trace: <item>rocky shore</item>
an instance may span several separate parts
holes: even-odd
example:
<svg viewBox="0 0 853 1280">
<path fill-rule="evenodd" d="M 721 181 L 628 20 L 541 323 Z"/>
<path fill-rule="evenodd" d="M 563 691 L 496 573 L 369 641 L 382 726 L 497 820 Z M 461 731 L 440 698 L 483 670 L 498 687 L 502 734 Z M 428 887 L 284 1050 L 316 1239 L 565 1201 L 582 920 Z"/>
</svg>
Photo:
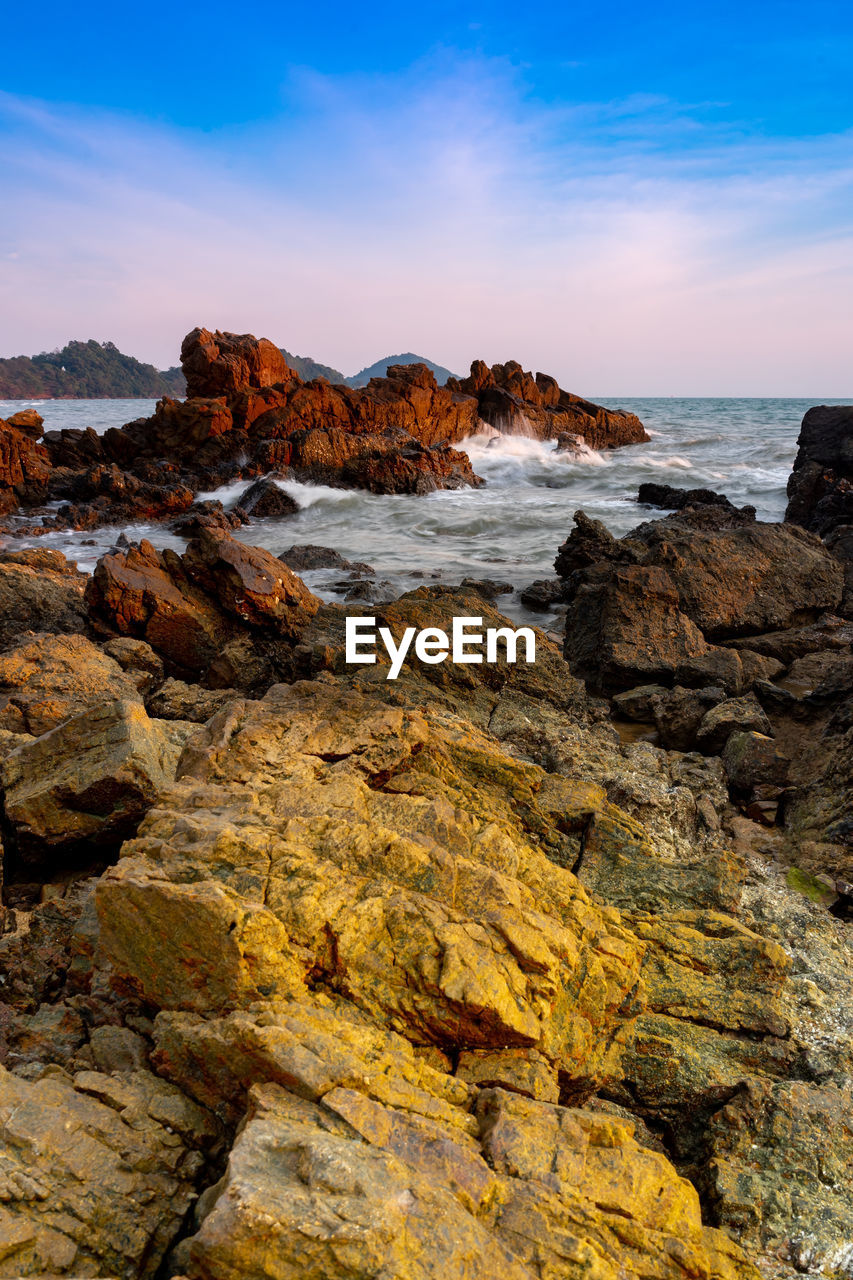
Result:
<svg viewBox="0 0 853 1280">
<path fill-rule="evenodd" d="M 422 586 L 387 604 L 323 604 L 297 576 L 324 558 L 319 548 L 293 547 L 280 557 L 232 538 L 234 514 L 195 501 L 205 487 L 277 471 L 394 492 L 477 480 L 457 445 L 481 423 L 605 447 L 643 438 L 638 420 L 602 410 L 508 364 L 439 389 L 427 370 L 408 365 L 358 391 L 298 379 L 272 345 L 198 330 L 183 345 L 190 397 L 118 432 L 42 434 L 34 414 L 0 427 L 0 471 L 7 512 L 66 497 L 69 528 L 139 509 L 186 521 L 184 553 L 126 543 L 84 575 L 53 550 L 0 553 L 0 822 L 4 871 L 0 965 L 0 1278 L 96 1276 L 138 1280 L 742 1280 L 853 1277 L 853 818 L 853 409 L 814 409 L 804 420 L 786 522 L 773 525 L 707 491 L 642 492 L 645 521 L 621 540 L 578 511 L 548 581 L 534 584 L 528 599 L 565 610 L 564 635 L 538 632 L 535 664 L 405 664 L 401 677 L 344 661 L 346 616 L 368 613 L 395 636 L 472 615 L 502 627 L 497 583 Z M 262 484 L 236 516 L 283 494 Z"/>
<path fill-rule="evenodd" d="M 628 413 L 607 410 L 562 390 L 552 377 L 526 373 L 515 362 L 489 369 L 479 360 L 472 365 L 470 378 L 438 387 L 434 373 L 424 364 L 397 364 L 362 388 L 331 384 L 323 377 L 304 382 L 271 341 L 198 328 L 185 338 L 180 357 L 187 386 L 186 400 L 160 399 L 154 416 L 97 434 L 92 428 L 44 432 L 40 415 L 31 409 L 0 421 L 0 517 L 18 512 L 13 529 L 33 535 L 56 529 L 82 530 L 145 521 L 173 521 L 191 511 L 198 493 L 239 481 L 276 476 L 380 493 L 422 493 L 482 484 L 465 453 L 453 446 L 485 430 L 520 432 L 541 439 L 563 438 L 568 447 L 612 448 L 648 439 L 640 420 Z M 265 513 L 243 499 L 233 520 L 238 523 Z"/>
</svg>

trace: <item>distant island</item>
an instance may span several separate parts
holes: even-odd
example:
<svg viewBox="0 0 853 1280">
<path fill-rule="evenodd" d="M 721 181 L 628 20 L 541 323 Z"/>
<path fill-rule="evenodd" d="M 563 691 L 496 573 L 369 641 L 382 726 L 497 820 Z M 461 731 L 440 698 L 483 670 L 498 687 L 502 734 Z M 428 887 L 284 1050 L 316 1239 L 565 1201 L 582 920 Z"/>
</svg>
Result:
<svg viewBox="0 0 853 1280">
<path fill-rule="evenodd" d="M 0 399 L 105 399 L 183 397 L 186 393 L 186 381 L 179 365 L 163 371 L 123 353 L 111 342 L 90 341 L 71 341 L 62 349 L 31 356 L 0 358 Z M 357 388 L 366 386 L 371 377 L 383 377 L 390 365 L 424 363 L 435 375 L 441 386 L 453 375 L 450 370 L 414 353 L 387 356 L 348 378 L 339 370 L 308 357 L 299 356 L 282 349 L 285 360 L 305 381 L 324 376 L 333 384 Z"/>
<path fill-rule="evenodd" d="M 29 357 L 23 356 L 0 359 L 0 399 L 159 398 L 165 395 L 177 397 L 185 395 L 185 379 L 179 366 L 161 371 L 119 351 L 113 342 L 71 341 L 62 349 Z"/>
</svg>

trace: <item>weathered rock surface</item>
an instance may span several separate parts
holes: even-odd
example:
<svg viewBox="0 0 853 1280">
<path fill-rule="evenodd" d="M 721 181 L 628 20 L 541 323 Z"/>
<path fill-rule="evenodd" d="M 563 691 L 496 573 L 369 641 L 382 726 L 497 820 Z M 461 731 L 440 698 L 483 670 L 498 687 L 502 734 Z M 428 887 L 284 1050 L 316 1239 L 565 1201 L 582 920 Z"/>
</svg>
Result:
<svg viewBox="0 0 853 1280">
<path fill-rule="evenodd" d="M 259 680 L 273 681 L 275 668 L 252 644 L 255 631 L 271 645 L 292 643 L 306 626 L 321 603 L 284 564 L 267 551 L 236 542 L 225 530 L 201 527 L 182 557 L 169 550 L 158 552 L 148 541 L 100 559 L 86 594 L 92 624 L 109 634 L 143 639 L 163 658 L 173 674 L 206 678 L 213 686 L 250 688 Z"/>
<path fill-rule="evenodd" d="M 825 536 L 835 528 L 853 524 L 853 406 L 819 406 L 809 410 L 803 419 L 798 444 L 798 451 L 788 483 L 788 505 L 785 519 Z"/>
<path fill-rule="evenodd" d="M 84 636 L 36 634 L 0 654 L 0 729 L 37 736 L 49 731 L 68 719 L 97 708 L 106 701 L 118 699 L 138 700 L 137 682 L 113 658 Z"/>
<path fill-rule="evenodd" d="M 276 483 L 275 477 L 264 477 L 254 482 L 239 498 L 237 505 L 247 516 L 254 518 L 278 517 L 295 514 L 299 509 L 298 503 Z"/>
<path fill-rule="evenodd" d="M 469 377 L 462 380 L 448 379 L 448 388 L 477 398 L 479 418 L 503 432 L 532 435 L 540 439 L 554 439 L 566 434 L 581 437 L 582 442 L 594 449 L 616 447 L 649 440 L 645 430 L 635 415 L 621 411 L 610 411 L 561 389 L 555 379 L 539 372 L 534 376 L 514 361 L 489 367 L 479 360 L 472 363 Z"/>
<path fill-rule="evenodd" d="M 279 348 L 267 339 L 256 339 L 251 335 L 239 335 L 197 328 L 185 337 L 181 349 L 181 364 L 187 380 L 187 398 L 212 397 L 229 394 L 248 386 L 263 388 L 285 382 L 297 375 L 287 364 Z"/>
<path fill-rule="evenodd" d="M 25 850 L 74 846 L 85 840 L 96 844 L 113 843 L 133 832 L 139 820 L 173 778 L 183 743 L 195 727 L 181 723 L 151 721 L 140 702 L 114 701 L 97 706 L 21 746 L 7 756 L 0 767 L 0 777 L 5 793 L 5 819 L 15 831 L 19 847 Z"/>
<path fill-rule="evenodd" d="M 370 1101 L 354 1089 L 334 1088 L 318 1103 L 305 1101 L 271 1084 L 253 1090 L 248 1122 L 233 1150 L 225 1177 L 203 1208 L 199 1231 L 181 1249 L 190 1280 L 245 1274 L 286 1277 L 386 1274 L 409 1280 L 441 1275 L 449 1280 L 485 1273 L 516 1280 L 542 1275 L 614 1277 L 646 1275 L 650 1265 L 660 1277 L 681 1276 L 688 1265 L 696 1276 L 751 1276 L 754 1270 L 722 1234 L 702 1226 L 695 1191 L 675 1175 L 664 1158 L 635 1144 L 630 1126 L 605 1116 L 530 1101 L 498 1089 L 481 1093 L 478 1134 Z M 260 1214 L 274 1229 L 259 1248 L 256 1225 Z"/>
<path fill-rule="evenodd" d="M 88 575 L 82 573 L 57 550 L 26 550 L 0 554 L 0 650 L 20 640 L 21 634 L 28 631 L 58 633 L 85 633 L 87 626 L 84 596 Z"/>
<path fill-rule="evenodd" d="M 603 527 L 578 514 L 575 529 L 559 552 L 555 566 L 567 584 L 566 654 L 576 670 L 603 690 L 617 692 L 644 682 L 676 682 L 683 685 L 718 684 L 733 694 L 749 689 L 754 681 L 780 669 L 767 667 L 768 657 L 746 649 L 746 640 L 736 649 L 719 644 L 807 623 L 836 608 L 843 592 L 842 569 L 815 538 L 790 526 L 756 523 L 731 527 L 723 507 L 688 508 L 682 513 L 643 525 L 621 540 L 614 540 Z M 722 513 L 718 528 L 695 527 L 694 512 Z"/>
<path fill-rule="evenodd" d="M 416 1043 L 447 1049 L 498 1044 L 537 1047 L 577 1092 L 586 1089 L 635 983 L 638 957 L 621 933 L 617 916 L 597 913 L 576 881 L 536 847 L 490 776 L 497 761 L 487 739 L 446 717 L 396 710 L 360 694 L 343 699 L 333 686 L 312 683 L 274 689 L 263 702 L 226 707 L 202 733 L 204 744 L 183 757 L 179 787 L 181 798 L 217 792 L 217 830 L 241 831 L 231 852 L 232 868 L 200 879 L 169 833 L 178 819 L 162 799 L 157 818 L 149 818 L 134 847 L 98 888 L 103 944 L 115 967 L 160 1006 L 219 1012 L 260 994 L 291 996 L 303 988 L 309 973 L 377 1022 L 405 1032 Z M 517 766 L 515 805 L 538 827 L 547 826 L 533 799 L 540 775 Z M 276 768 L 267 787 L 258 786 L 256 751 L 265 738 Z M 571 861 L 563 835 L 538 833 L 554 847 L 554 862 Z M 197 840 L 218 839 L 205 811 L 199 808 Z"/>
<path fill-rule="evenodd" d="M 31 433 L 28 427 L 21 429 L 21 424 L 15 425 L 9 421 L 0 419 L 0 515 L 14 510 L 22 503 L 37 505 L 45 500 L 50 469 L 50 465 L 46 449 Z"/>
<path fill-rule="evenodd" d="M 112 1076 L 93 1071 L 80 1072 L 72 1079 L 57 1068 L 32 1081 L 16 1077 L 0 1066 L 0 1113 L 4 1142 L 0 1157 L 0 1276 L 9 1278 L 66 1275 L 107 1275 L 129 1280 L 153 1280 L 165 1252 L 195 1197 L 195 1182 L 205 1162 L 198 1145 L 211 1147 L 219 1136 L 215 1122 L 173 1086 L 147 1072 L 138 1071 Z"/>
<path fill-rule="evenodd" d="M 295 572 L 299 573 L 307 571 L 331 568 L 373 575 L 376 571 L 369 564 L 359 561 L 350 561 L 331 548 L 309 544 L 295 544 L 280 554 L 279 558 Z"/>
</svg>

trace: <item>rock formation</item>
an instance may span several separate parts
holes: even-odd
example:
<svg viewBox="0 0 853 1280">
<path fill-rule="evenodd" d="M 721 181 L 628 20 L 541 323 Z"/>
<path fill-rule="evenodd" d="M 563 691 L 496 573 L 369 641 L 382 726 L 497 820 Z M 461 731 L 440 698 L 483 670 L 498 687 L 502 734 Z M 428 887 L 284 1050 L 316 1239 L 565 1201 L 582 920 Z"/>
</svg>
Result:
<svg viewBox="0 0 853 1280">
<path fill-rule="evenodd" d="M 565 650 L 538 631 L 536 663 L 423 664 L 414 656 L 388 681 L 387 655 L 368 667 L 345 662 L 346 617 L 366 612 L 394 636 L 468 615 L 501 627 L 499 582 L 423 587 L 369 609 L 320 603 L 286 564 L 344 566 L 329 548 L 294 546 L 281 558 L 236 540 L 202 509 L 184 555 L 140 543 L 103 556 L 86 588 L 53 554 L 0 563 L 9 598 L 22 583 L 14 630 L 0 639 L 0 828 L 5 876 L 0 933 L 0 1277 L 116 1276 L 126 1280 L 355 1280 L 545 1280 L 838 1280 L 853 1274 L 851 1079 L 853 1075 L 853 962 L 845 904 L 850 883 L 853 618 L 845 608 L 843 567 L 814 533 L 717 502 L 691 502 L 619 540 L 581 513 L 556 562 L 567 613 Z M 216 339 L 217 392 L 246 367 L 262 379 L 264 351 Z"/>
<path fill-rule="evenodd" d="M 476 397 L 480 419 L 499 430 L 512 434 L 526 434 L 541 439 L 558 439 L 562 436 L 580 438 L 580 442 L 594 449 L 617 447 L 647 441 L 649 437 L 638 418 L 628 412 L 608 410 L 561 389 L 554 378 L 541 372 L 533 376 L 514 361 L 490 367 L 480 360 L 472 363 L 469 377 L 463 380 L 449 379 L 447 385 L 452 390 Z M 571 443 L 559 441 L 561 447 L 571 447 Z"/>
<path fill-rule="evenodd" d="M 181 359 L 187 383 L 187 400 L 161 399 L 153 416 L 98 435 L 92 428 L 50 431 L 41 443 L 41 418 L 31 412 L 0 426 L 0 515 L 52 501 L 59 508 L 41 515 L 37 528 L 82 529 L 180 517 L 192 509 L 196 493 L 244 478 L 248 481 L 278 473 L 298 480 L 383 493 L 427 493 L 436 489 L 481 485 L 466 454 L 454 446 L 491 426 L 606 449 L 648 439 L 637 417 L 609 411 L 561 390 L 553 379 L 538 373 L 535 380 L 514 363 L 489 369 L 475 361 L 470 378 L 438 386 L 434 373 L 424 364 L 398 364 L 360 388 L 330 384 L 324 377 L 304 382 L 270 340 L 196 328 L 182 342 Z M 268 485 L 263 503 L 254 492 L 245 520 L 280 515 L 288 502 Z M 195 530 L 194 515 L 178 526 Z"/>
</svg>

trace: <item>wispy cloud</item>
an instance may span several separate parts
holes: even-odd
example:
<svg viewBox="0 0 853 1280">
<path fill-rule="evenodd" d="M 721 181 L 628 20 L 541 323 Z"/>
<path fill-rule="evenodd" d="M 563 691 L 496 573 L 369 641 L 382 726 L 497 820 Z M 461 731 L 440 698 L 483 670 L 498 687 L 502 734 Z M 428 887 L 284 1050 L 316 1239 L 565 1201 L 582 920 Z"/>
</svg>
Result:
<svg viewBox="0 0 853 1280">
<path fill-rule="evenodd" d="M 350 371 L 387 352 L 413 348 L 457 369 L 475 357 L 522 360 L 589 394 L 848 394 L 853 257 L 853 156 L 851 135 L 789 141 L 752 136 L 717 103 L 678 104 L 656 97 L 567 105 L 536 101 L 504 63 L 446 58 L 413 67 L 405 77 L 329 79 L 306 69 L 290 74 L 279 120 L 214 134 L 184 131 L 133 118 L 0 97 L 0 158 L 5 186 L 0 228 L 0 353 L 30 352 L 78 336 L 110 337 L 125 349 L 164 364 L 174 362 L 182 334 L 196 323 L 257 332 Z"/>
</svg>

